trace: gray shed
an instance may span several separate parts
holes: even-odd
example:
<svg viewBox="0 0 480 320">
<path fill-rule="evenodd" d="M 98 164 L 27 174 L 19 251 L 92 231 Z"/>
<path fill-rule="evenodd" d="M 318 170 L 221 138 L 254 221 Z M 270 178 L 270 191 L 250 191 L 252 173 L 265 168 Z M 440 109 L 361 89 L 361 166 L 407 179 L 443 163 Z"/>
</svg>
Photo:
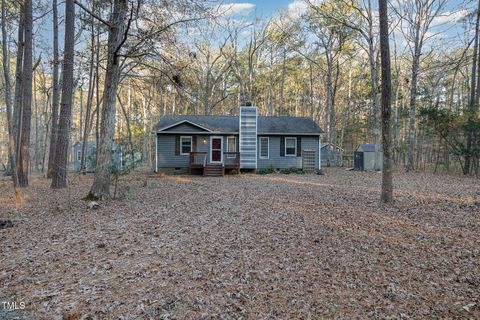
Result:
<svg viewBox="0 0 480 320">
<path fill-rule="evenodd" d="M 331 143 L 322 143 L 321 146 L 321 166 L 328 166 L 326 167 L 335 166 L 342 166 L 343 164 L 343 149 Z"/>
<path fill-rule="evenodd" d="M 354 153 L 354 166 L 355 170 L 374 170 L 375 160 L 375 144 L 360 144 Z M 380 163 L 379 167 L 381 171 L 383 167 L 383 149 L 380 145 Z"/>
<path fill-rule="evenodd" d="M 87 147 L 85 162 L 86 162 L 86 172 L 94 172 L 96 163 L 96 141 L 88 142 Z M 74 171 L 80 172 L 81 168 L 81 158 L 83 142 L 77 141 L 73 147 L 73 163 Z M 112 150 L 112 161 L 115 166 L 118 170 L 122 170 L 122 155 L 121 146 L 115 143 Z"/>
</svg>

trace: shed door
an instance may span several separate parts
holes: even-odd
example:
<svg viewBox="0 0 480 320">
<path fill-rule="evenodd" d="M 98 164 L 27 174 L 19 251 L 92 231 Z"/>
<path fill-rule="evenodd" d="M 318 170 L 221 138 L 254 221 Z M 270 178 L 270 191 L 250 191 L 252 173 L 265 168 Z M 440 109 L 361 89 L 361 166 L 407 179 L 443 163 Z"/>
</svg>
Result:
<svg viewBox="0 0 480 320">
<path fill-rule="evenodd" d="M 354 154 L 354 166 L 355 170 L 364 170 L 364 153 L 362 152 L 356 151 Z"/>
</svg>

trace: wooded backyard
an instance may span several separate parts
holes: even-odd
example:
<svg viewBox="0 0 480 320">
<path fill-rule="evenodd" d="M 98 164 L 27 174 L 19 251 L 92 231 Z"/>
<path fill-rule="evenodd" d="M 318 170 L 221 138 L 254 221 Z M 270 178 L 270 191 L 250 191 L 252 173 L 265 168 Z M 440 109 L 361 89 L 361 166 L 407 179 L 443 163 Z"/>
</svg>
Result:
<svg viewBox="0 0 480 320">
<path fill-rule="evenodd" d="M 379 205 L 379 173 L 325 169 L 325 175 L 273 174 L 247 174 L 210 178 L 184 175 L 158 176 L 142 170 L 119 180 L 117 199 L 102 202 L 97 209 L 89 209 L 89 203 L 71 195 L 86 194 L 91 184 L 91 175 L 75 177 L 69 189 L 52 191 L 45 178 L 34 178 L 25 193 L 26 207 L 17 211 L 12 198 L 0 197 L 0 218 L 12 219 L 15 227 L 0 230 L 0 291 L 3 299 L 25 302 L 27 308 L 19 311 L 30 319 L 48 319 L 63 315 L 64 319 L 76 319 L 88 315 L 93 319 L 114 319 L 285 318 L 472 318 L 480 317 L 480 219 L 480 186 L 475 178 L 421 173 L 395 173 L 395 204 L 384 208 Z M 7 194 L 11 182 L 5 178 L 0 183 L 0 194 Z"/>
</svg>

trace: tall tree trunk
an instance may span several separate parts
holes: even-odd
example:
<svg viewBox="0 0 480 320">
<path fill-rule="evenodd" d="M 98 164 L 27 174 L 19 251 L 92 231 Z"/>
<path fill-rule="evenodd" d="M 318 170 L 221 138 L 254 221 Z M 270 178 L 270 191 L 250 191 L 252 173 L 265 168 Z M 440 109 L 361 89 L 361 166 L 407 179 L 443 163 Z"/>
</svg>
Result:
<svg viewBox="0 0 480 320">
<path fill-rule="evenodd" d="M 378 171 L 380 168 L 380 145 L 381 141 L 380 116 L 379 104 L 378 91 L 378 71 L 377 64 L 375 56 L 375 51 L 373 41 L 373 34 L 369 40 L 369 59 L 372 87 L 373 112 L 374 118 L 374 132 L 375 150 L 374 169 Z"/>
<path fill-rule="evenodd" d="M 33 72 L 33 100 L 32 102 L 34 106 L 34 121 L 35 125 L 34 136 L 34 160 L 35 167 L 34 165 L 35 170 L 38 170 L 39 166 L 39 154 L 38 150 L 39 146 L 39 132 L 38 128 L 39 124 L 38 105 L 37 96 L 37 82 L 35 74 L 35 69 Z"/>
<path fill-rule="evenodd" d="M 18 165 L 20 150 L 20 145 L 19 141 L 20 135 L 20 121 L 22 105 L 22 89 L 23 67 L 24 45 L 24 15 L 23 4 L 20 5 L 19 23 L 17 41 L 16 65 L 15 78 L 15 86 L 13 112 L 13 125 L 15 148 L 15 152 L 17 164 L 18 169 Z"/>
<path fill-rule="evenodd" d="M 58 131 L 58 120 L 59 98 L 59 59 L 58 36 L 58 15 L 57 0 L 53 0 L 53 65 L 52 88 L 52 100 L 51 123 L 51 135 L 49 151 L 49 156 L 47 174 L 47 178 L 51 178 L 54 171 L 54 166 L 56 150 Z"/>
<path fill-rule="evenodd" d="M 332 76 L 333 70 L 332 61 L 329 53 L 329 49 L 326 49 L 327 69 L 327 92 L 326 121 L 327 132 L 326 135 L 326 143 L 332 143 L 332 117 L 333 93 L 333 74 Z"/>
<path fill-rule="evenodd" d="M 285 89 L 286 69 L 286 49 L 283 50 L 282 63 L 282 74 L 281 79 L 280 98 L 280 115 L 284 115 L 285 113 L 286 108 L 285 107 L 285 100 L 284 95 Z"/>
<path fill-rule="evenodd" d="M 19 141 L 20 145 L 19 164 L 18 170 L 19 180 L 20 187 L 28 187 L 28 179 L 30 156 L 30 143 L 32 95 L 32 86 L 33 64 L 32 60 L 33 46 L 33 35 L 32 31 L 33 25 L 32 0 L 25 0 L 24 5 L 24 37 L 25 41 L 24 50 L 23 68 L 22 87 L 22 106 L 20 120 L 19 131 L 21 134 Z"/>
<path fill-rule="evenodd" d="M 474 48 L 472 65 L 470 94 L 469 105 L 467 112 L 468 114 L 468 121 L 471 125 L 475 116 L 475 110 L 478 104 L 478 97 L 480 88 L 480 84 L 476 84 L 477 78 L 476 74 L 477 70 L 477 65 L 479 57 L 479 39 L 480 17 L 480 0 L 479 0 L 477 7 L 477 13 L 475 29 Z M 467 136 L 466 147 L 465 163 L 463 171 L 465 175 L 469 174 L 471 170 L 472 158 L 472 148 L 474 137 L 473 126 L 467 126 L 466 135 Z M 480 71 L 479 74 L 480 77 Z"/>
<path fill-rule="evenodd" d="M 392 152 L 391 115 L 391 78 L 390 59 L 388 21 L 387 0 L 379 0 L 380 39 L 381 64 L 382 82 L 382 89 L 381 93 L 382 97 L 382 135 L 384 155 L 383 162 L 381 201 L 384 203 L 389 203 L 393 201 L 393 185 L 392 181 L 393 169 Z"/>
<path fill-rule="evenodd" d="M 87 96 L 87 106 L 86 104 L 84 131 L 82 137 L 81 168 L 81 172 L 86 173 L 86 155 L 88 140 L 90 124 L 90 119 L 91 109 L 93 102 L 93 95 L 95 87 L 96 76 L 93 76 L 94 65 L 95 53 L 95 49 L 100 50 L 100 48 L 96 48 L 95 43 L 94 21 L 92 17 L 91 32 L 91 57 L 89 69 L 89 84 Z"/>
<path fill-rule="evenodd" d="M 120 78 L 120 67 L 118 54 L 126 36 L 126 31 L 127 27 L 125 21 L 128 9 L 128 5 L 127 0 L 115 0 L 113 12 L 111 17 L 108 40 L 108 52 L 102 112 L 99 140 L 97 146 L 97 161 L 93 184 L 90 193 L 94 196 L 100 198 L 106 198 L 110 197 L 110 169 L 112 158 L 111 152 L 113 145 L 115 121 L 115 107 L 117 90 Z"/>
<path fill-rule="evenodd" d="M 21 195 L 17 171 L 17 164 L 16 160 L 13 121 L 11 94 L 10 70 L 8 54 L 9 50 L 7 46 L 6 17 L 6 8 L 5 0 L 2 0 L 1 24 L 2 34 L 2 50 L 3 54 L 2 56 L 4 79 L 4 93 L 7 117 L 8 135 L 8 148 L 10 167 L 11 168 L 13 184 L 17 203 L 21 203 Z"/>
<path fill-rule="evenodd" d="M 416 130 L 415 126 L 416 120 L 416 107 L 417 85 L 417 81 L 419 65 L 420 56 L 417 50 L 416 50 L 413 58 L 411 74 L 410 94 L 409 115 L 409 120 L 408 143 L 408 147 L 407 170 L 415 170 L 414 149 L 415 151 Z"/>
<path fill-rule="evenodd" d="M 66 0 L 65 5 L 65 28 L 64 57 L 62 67 L 62 88 L 60 112 L 57 133 L 57 145 L 55 149 L 55 160 L 51 188 L 65 188 L 67 185 L 67 167 L 69 140 L 71 125 L 73 94 L 74 80 L 73 76 L 74 52 L 74 39 L 73 35 L 75 31 L 75 5 L 74 0 Z"/>
</svg>

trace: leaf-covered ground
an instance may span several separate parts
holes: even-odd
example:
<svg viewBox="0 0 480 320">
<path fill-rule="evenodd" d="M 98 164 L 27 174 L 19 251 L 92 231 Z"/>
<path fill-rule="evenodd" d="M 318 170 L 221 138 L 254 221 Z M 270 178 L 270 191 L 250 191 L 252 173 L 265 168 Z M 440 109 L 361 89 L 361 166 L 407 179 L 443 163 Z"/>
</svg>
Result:
<svg viewBox="0 0 480 320">
<path fill-rule="evenodd" d="M 25 192 L 26 207 L 17 210 L 12 203 L 10 180 L 0 180 L 0 218 L 11 218 L 15 227 L 0 230 L 0 295 L 4 300 L 25 302 L 26 307 L 21 313 L 28 319 L 233 319 L 260 319 L 379 318 L 383 319 L 480 318 L 480 184 L 479 179 L 421 173 L 397 173 L 395 179 L 396 204 L 384 208 L 378 203 L 381 174 L 330 169 L 323 175 L 247 175 L 207 178 L 192 176 L 154 176 L 145 171 L 122 177 L 118 189 L 119 199 L 101 202 L 99 209 L 89 209 L 88 203 L 79 199 L 88 192 L 92 176 L 75 177 L 71 189 L 51 192 L 48 181 L 38 177 Z"/>
</svg>

